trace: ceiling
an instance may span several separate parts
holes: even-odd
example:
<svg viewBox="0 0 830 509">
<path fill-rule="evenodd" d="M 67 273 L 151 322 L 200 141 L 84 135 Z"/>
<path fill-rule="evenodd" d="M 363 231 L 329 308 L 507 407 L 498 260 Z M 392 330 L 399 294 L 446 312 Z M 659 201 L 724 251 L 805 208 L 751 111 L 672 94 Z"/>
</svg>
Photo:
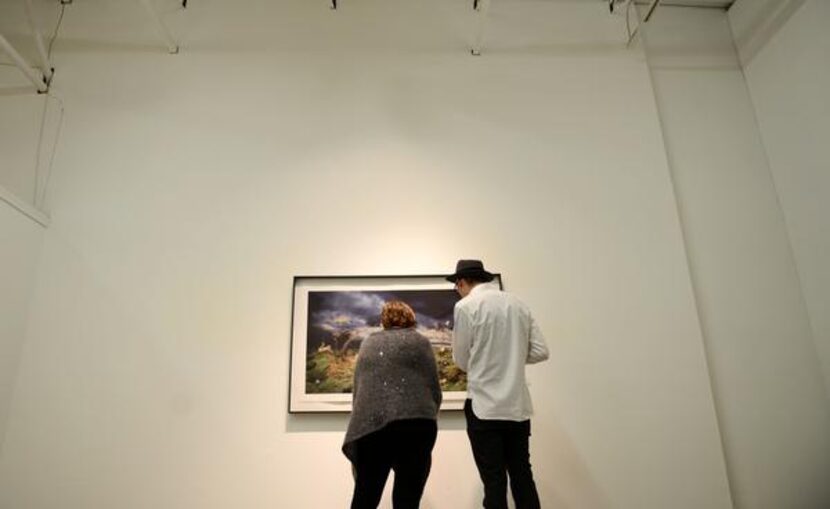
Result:
<svg viewBox="0 0 830 509">
<path fill-rule="evenodd" d="M 45 45 L 55 38 L 58 22 L 62 3 L 71 4 L 72 0 L 0 0 L 0 31 L 31 65 L 35 66 L 39 64 L 38 54 L 25 16 L 23 7 L 27 1 L 31 1 L 37 23 L 40 27 Z M 113 18 L 118 22 L 125 23 L 124 17 L 133 17 L 140 22 L 146 22 L 147 13 L 140 10 L 141 1 L 131 0 L 122 0 L 118 2 L 105 2 L 101 0 L 90 2 L 84 1 L 77 4 L 101 4 L 103 11 L 111 14 L 121 11 L 128 14 Z M 660 5 L 728 9 L 736 0 L 660 0 Z M 6 83 L 9 77 L 13 82 L 26 83 L 11 61 L 10 56 L 0 49 L 0 85 Z M 182 0 L 145 0 L 147 5 L 153 4 L 159 9 L 166 12 L 180 7 Z M 553 2 L 606 3 L 610 0 L 542 0 Z M 639 4 L 651 5 L 655 0 L 632 0 Z M 311 0 L 326 5 L 332 0 Z M 626 0 L 613 0 L 617 3 L 624 4 Z M 192 0 L 194 5 L 203 0 Z M 456 0 L 464 2 L 469 0 Z"/>
</svg>

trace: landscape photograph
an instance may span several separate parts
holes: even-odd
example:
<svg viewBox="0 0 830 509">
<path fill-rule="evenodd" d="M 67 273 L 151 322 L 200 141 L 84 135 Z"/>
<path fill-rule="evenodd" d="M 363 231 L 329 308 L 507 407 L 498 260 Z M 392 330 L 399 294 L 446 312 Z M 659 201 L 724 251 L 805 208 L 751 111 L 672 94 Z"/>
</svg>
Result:
<svg viewBox="0 0 830 509">
<path fill-rule="evenodd" d="M 361 342 L 375 332 L 382 330 L 380 319 L 381 310 L 385 302 L 392 300 L 400 300 L 412 307 L 416 314 L 416 330 L 430 340 L 435 353 L 442 391 L 466 391 L 466 375 L 452 362 L 452 343 L 453 309 L 459 298 L 455 290 L 433 290 L 355 291 L 309 291 L 308 296 L 307 322 L 306 394 L 335 394 L 351 392 L 353 372 Z"/>
</svg>

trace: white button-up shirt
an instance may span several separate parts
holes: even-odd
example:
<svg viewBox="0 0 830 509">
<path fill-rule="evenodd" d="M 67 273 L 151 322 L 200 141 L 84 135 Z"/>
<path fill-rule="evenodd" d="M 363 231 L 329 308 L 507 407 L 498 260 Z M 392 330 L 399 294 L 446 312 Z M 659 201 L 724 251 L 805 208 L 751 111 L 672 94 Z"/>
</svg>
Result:
<svg viewBox="0 0 830 509">
<path fill-rule="evenodd" d="M 457 302 L 454 309 L 453 360 L 468 376 L 468 398 L 472 399 L 472 405 L 475 415 L 481 419 L 520 421 L 529 419 L 532 413 L 532 404 L 525 377 L 525 365 L 548 360 L 549 352 L 544 338 L 528 307 L 517 298 L 491 284 L 479 284 L 464 298 Z"/>
</svg>

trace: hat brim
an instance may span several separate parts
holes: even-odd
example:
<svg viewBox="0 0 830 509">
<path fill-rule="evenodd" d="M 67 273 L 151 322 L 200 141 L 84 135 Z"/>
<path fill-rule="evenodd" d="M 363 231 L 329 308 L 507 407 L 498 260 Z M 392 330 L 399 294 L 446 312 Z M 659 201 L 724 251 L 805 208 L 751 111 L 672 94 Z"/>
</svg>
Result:
<svg viewBox="0 0 830 509">
<path fill-rule="evenodd" d="M 461 271 L 456 273 L 448 276 L 445 279 L 450 282 L 455 283 L 458 279 L 467 278 L 471 278 L 480 279 L 484 282 L 491 282 L 496 277 L 491 273 L 485 270 L 479 270 L 474 270 Z"/>
</svg>

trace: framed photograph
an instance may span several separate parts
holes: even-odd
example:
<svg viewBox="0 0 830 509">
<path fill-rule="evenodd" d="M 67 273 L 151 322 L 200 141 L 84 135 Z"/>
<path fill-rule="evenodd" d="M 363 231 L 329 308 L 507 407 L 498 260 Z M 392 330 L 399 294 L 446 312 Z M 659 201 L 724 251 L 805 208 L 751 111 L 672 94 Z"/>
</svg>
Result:
<svg viewBox="0 0 830 509">
<path fill-rule="evenodd" d="M 300 276 L 294 277 L 290 366 L 289 413 L 320 412 L 351 412 L 353 372 L 361 342 L 371 334 L 381 330 L 380 315 L 383 304 L 390 300 L 402 300 L 411 306 L 416 314 L 417 330 L 431 341 L 435 353 L 443 395 L 442 410 L 462 410 L 466 394 L 466 374 L 455 365 L 452 359 L 452 335 L 454 306 L 459 297 L 451 283 L 446 281 L 443 276 L 420 275 L 416 276 Z M 500 275 L 491 284 L 502 286 Z"/>
</svg>

